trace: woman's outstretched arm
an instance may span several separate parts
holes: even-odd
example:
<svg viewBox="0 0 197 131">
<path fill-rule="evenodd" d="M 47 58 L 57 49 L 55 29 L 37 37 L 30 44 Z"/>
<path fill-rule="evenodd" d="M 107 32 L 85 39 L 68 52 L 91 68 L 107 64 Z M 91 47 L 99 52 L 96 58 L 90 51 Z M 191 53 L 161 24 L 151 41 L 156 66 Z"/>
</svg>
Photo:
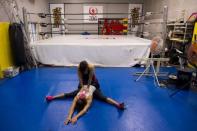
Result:
<svg viewBox="0 0 197 131">
<path fill-rule="evenodd" d="M 65 124 L 67 125 L 71 120 L 71 118 L 73 114 L 76 104 L 77 100 L 77 97 L 75 97 L 71 106 L 69 112 L 68 116 L 64 123 Z"/>
<path fill-rule="evenodd" d="M 90 85 L 91 85 L 93 76 L 94 74 L 94 66 L 92 65 L 90 65 L 89 69 L 90 67 L 90 70 L 88 82 L 88 89 Z"/>
<path fill-rule="evenodd" d="M 87 103 L 84 107 L 77 115 L 73 117 L 71 121 L 73 125 L 78 119 L 78 118 L 85 114 L 88 110 L 91 105 L 92 101 L 92 95 L 88 100 L 87 98 Z"/>
<path fill-rule="evenodd" d="M 79 69 L 79 66 L 78 68 L 78 75 L 80 86 L 83 87 L 83 84 L 82 75 Z"/>
</svg>

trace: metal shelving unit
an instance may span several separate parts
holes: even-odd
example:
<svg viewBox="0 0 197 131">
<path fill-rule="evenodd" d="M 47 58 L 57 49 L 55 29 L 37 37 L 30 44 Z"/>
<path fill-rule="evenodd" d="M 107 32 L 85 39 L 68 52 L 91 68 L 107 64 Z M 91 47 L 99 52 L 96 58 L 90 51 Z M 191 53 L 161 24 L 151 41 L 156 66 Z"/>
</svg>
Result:
<svg viewBox="0 0 197 131">
<path fill-rule="evenodd" d="M 195 23 L 191 23 L 185 22 L 187 23 L 168 23 L 167 25 L 168 35 L 169 33 L 168 38 L 168 39 L 171 45 L 171 49 L 173 48 L 177 48 L 182 51 L 184 52 L 185 50 L 185 46 L 186 48 L 187 44 L 191 42 L 193 32 L 194 24 Z"/>
</svg>

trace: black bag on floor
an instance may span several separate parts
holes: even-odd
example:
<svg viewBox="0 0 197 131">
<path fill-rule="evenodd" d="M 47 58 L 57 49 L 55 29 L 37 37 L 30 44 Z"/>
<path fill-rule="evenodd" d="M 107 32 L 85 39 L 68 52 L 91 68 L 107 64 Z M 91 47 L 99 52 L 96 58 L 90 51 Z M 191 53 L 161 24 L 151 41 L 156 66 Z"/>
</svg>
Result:
<svg viewBox="0 0 197 131">
<path fill-rule="evenodd" d="M 178 69 L 177 76 L 178 80 L 177 78 L 177 86 L 183 89 L 189 89 L 190 87 L 192 76 L 193 71 L 192 73 L 192 71 L 194 70 L 187 68 L 189 69 Z"/>
<path fill-rule="evenodd" d="M 20 66 L 20 67 L 25 65 L 26 63 L 26 57 L 25 48 L 24 37 L 21 24 L 15 23 L 11 24 L 10 23 L 9 32 L 9 33 L 11 45 L 12 57 L 13 55 L 14 62 L 16 66 Z"/>
</svg>

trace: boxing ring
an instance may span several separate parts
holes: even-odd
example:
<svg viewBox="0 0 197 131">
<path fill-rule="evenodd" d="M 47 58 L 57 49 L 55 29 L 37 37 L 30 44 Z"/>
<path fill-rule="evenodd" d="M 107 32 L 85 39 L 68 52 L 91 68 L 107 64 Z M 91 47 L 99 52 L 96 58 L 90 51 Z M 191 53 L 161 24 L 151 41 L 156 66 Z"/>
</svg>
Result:
<svg viewBox="0 0 197 131">
<path fill-rule="evenodd" d="M 128 67 L 133 66 L 139 62 L 134 60 L 134 58 L 140 58 L 145 57 L 146 59 L 149 55 L 149 46 L 152 41 L 132 36 L 127 35 L 123 36 L 118 36 L 90 35 L 66 35 L 64 36 L 58 36 L 48 39 L 44 40 L 34 41 L 31 45 L 37 61 L 43 64 L 58 66 L 74 66 L 78 65 L 80 61 L 85 60 L 97 66 L 108 67 Z"/>
</svg>

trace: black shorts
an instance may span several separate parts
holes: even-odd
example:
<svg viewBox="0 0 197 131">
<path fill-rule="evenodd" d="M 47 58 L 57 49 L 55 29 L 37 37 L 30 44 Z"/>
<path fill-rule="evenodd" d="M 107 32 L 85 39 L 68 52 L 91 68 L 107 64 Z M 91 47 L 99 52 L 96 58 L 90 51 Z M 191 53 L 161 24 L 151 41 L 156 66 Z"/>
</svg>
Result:
<svg viewBox="0 0 197 131">
<path fill-rule="evenodd" d="M 68 93 L 64 93 L 64 97 L 67 98 L 74 98 L 80 90 L 78 89 L 76 90 Z"/>
<path fill-rule="evenodd" d="M 99 100 L 107 102 L 105 101 L 107 101 L 107 97 L 104 95 L 103 94 L 101 90 L 100 89 L 96 89 L 93 94 L 93 96 L 94 98 Z"/>
</svg>

